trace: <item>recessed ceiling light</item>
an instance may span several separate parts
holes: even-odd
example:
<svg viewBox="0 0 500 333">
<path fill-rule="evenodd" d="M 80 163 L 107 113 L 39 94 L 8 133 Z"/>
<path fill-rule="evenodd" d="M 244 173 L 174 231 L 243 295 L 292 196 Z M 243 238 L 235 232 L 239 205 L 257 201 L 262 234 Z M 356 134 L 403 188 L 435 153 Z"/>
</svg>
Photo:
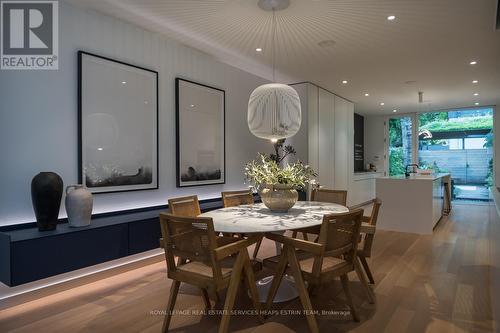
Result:
<svg viewBox="0 0 500 333">
<path fill-rule="evenodd" d="M 342 84 L 346 84 L 349 82 L 346 80 L 344 80 L 343 79 Z"/>
<path fill-rule="evenodd" d="M 479 93 L 475 93 L 472 95 L 477 96 L 479 95 Z"/>
<path fill-rule="evenodd" d="M 473 84 L 477 84 L 478 82 L 478 80 L 473 80 L 472 82 Z"/>
<path fill-rule="evenodd" d="M 128 82 L 125 81 L 120 82 L 124 85 Z"/>
<path fill-rule="evenodd" d="M 263 49 L 261 48 L 256 48 L 256 50 L 255 48 L 256 52 L 262 52 Z"/>
<path fill-rule="evenodd" d="M 190 107 L 193 108 L 196 106 L 193 104 L 191 104 Z"/>
<path fill-rule="evenodd" d="M 323 40 L 319 42 L 318 41 L 318 45 L 321 47 L 332 47 L 337 43 L 333 40 Z"/>
<path fill-rule="evenodd" d="M 102 151 L 103 149 L 104 148 L 100 147 L 96 149 L 99 151 Z"/>
<path fill-rule="evenodd" d="M 395 109 L 394 108 L 393 113 L 396 113 L 397 111 L 397 109 Z"/>
<path fill-rule="evenodd" d="M 477 106 L 478 104 L 479 106 L 479 102 L 478 102 L 473 103 Z"/>
<path fill-rule="evenodd" d="M 369 93 L 365 93 L 364 96 L 367 97 L 369 96 Z"/>
<path fill-rule="evenodd" d="M 471 60 L 469 64 L 472 65 L 476 65 L 477 63 L 477 61 L 473 60 L 472 62 Z"/>
<path fill-rule="evenodd" d="M 381 102 L 380 105 L 383 106 L 386 104 L 383 102 Z"/>
<path fill-rule="evenodd" d="M 392 15 L 391 15 L 387 17 L 387 20 L 392 21 L 396 19 L 396 16 Z"/>
</svg>

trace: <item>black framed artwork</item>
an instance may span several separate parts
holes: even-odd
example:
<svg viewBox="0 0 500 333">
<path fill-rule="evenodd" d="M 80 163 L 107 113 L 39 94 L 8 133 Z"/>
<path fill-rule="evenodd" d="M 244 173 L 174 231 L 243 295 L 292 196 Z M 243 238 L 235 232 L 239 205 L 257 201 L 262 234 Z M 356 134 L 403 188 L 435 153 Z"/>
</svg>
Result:
<svg viewBox="0 0 500 333">
<path fill-rule="evenodd" d="M 157 189 L 158 183 L 158 72 L 82 51 L 78 51 L 79 145 L 79 182 L 83 184 L 93 193 L 97 193 Z"/>
<path fill-rule="evenodd" d="M 199 186 L 225 183 L 225 91 L 220 89 L 180 78 L 176 78 L 175 83 L 176 107 L 176 134 L 177 138 L 176 155 L 177 165 L 176 169 L 177 187 Z"/>
</svg>

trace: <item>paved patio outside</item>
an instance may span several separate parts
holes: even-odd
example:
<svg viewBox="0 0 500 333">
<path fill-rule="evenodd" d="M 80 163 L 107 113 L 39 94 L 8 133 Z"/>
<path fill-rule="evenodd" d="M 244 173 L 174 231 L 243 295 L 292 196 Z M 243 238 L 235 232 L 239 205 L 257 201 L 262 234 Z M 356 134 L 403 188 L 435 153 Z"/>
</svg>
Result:
<svg viewBox="0 0 500 333">
<path fill-rule="evenodd" d="M 455 200 L 482 200 L 487 201 L 491 200 L 490 196 L 490 192 L 488 188 L 484 185 L 477 185 L 470 184 L 466 185 L 455 185 L 454 187 Z"/>
</svg>

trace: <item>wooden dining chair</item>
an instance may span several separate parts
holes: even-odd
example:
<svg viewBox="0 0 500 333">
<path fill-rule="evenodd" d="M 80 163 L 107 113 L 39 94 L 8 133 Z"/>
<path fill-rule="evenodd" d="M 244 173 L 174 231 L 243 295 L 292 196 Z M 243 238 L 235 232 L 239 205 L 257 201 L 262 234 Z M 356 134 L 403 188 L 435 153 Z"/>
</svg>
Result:
<svg viewBox="0 0 500 333">
<path fill-rule="evenodd" d="M 347 201 L 347 196 L 348 192 L 345 190 L 334 190 L 328 189 L 321 188 L 317 189 L 313 189 L 311 195 L 311 201 L 327 202 L 339 204 L 346 207 Z"/>
<path fill-rule="evenodd" d="M 373 276 L 366 259 L 371 257 L 371 252 L 375 234 L 378 215 L 382 203 L 380 199 L 376 198 L 377 199 L 372 200 L 372 210 L 370 216 L 363 216 L 362 218 L 363 226 L 365 223 L 372 227 L 369 232 L 362 233 L 361 240 L 358 247 L 357 255 L 360 262 L 371 284 L 375 284 Z"/>
<path fill-rule="evenodd" d="M 174 215 L 178 216 L 191 217 L 195 217 L 201 214 L 201 210 L 197 195 L 189 196 L 168 199 L 168 204 L 169 212 Z M 159 240 L 160 247 L 163 248 L 164 246 L 164 241 L 162 236 Z"/>
<path fill-rule="evenodd" d="M 173 280 L 163 325 L 162 332 L 168 331 L 181 281 L 201 288 L 206 308 L 210 309 L 211 305 L 208 295 L 209 291 L 216 293 L 221 290 L 227 289 L 227 293 L 218 332 L 224 333 L 228 331 L 230 316 L 241 279 L 245 280 L 255 309 L 260 313 L 260 305 L 256 287 L 254 275 L 248 254 L 247 247 L 255 243 L 259 237 L 252 237 L 221 246 L 218 245 L 212 219 L 207 217 L 183 217 L 175 216 L 170 213 L 160 213 L 161 232 L 165 242 L 165 253 L 168 278 Z M 180 258 L 186 258 L 187 261 L 174 262 L 176 256 Z"/>
<path fill-rule="evenodd" d="M 277 234 L 266 234 L 266 237 L 283 244 L 283 252 L 277 265 L 273 281 L 267 299 L 266 309 L 269 310 L 284 275 L 288 270 L 294 278 L 299 295 L 311 332 L 319 332 L 309 295 L 305 286 L 304 280 L 308 282 L 310 289 L 332 282 L 335 278 L 340 277 L 343 289 L 354 320 L 359 322 L 359 317 L 355 308 L 349 287 L 348 273 L 354 271 L 357 265 L 356 254 L 360 234 L 361 220 L 364 211 L 360 209 L 346 213 L 331 215 L 325 215 L 321 224 L 318 243 L 292 238 Z M 301 255 L 297 255 L 296 248 L 300 251 Z"/>
<path fill-rule="evenodd" d="M 174 198 L 168 200 L 169 212 L 174 215 L 178 216 L 191 217 L 195 217 L 201 214 L 201 209 L 199 203 L 198 197 L 195 195 L 189 196 Z"/>
<path fill-rule="evenodd" d="M 312 190 L 310 200 L 312 201 L 325 202 L 339 204 L 343 206 L 347 206 L 347 196 L 348 192 L 345 190 L 335 190 L 320 188 L 316 188 Z M 291 237 L 296 238 L 298 232 L 301 232 L 304 240 L 308 240 L 308 233 L 314 234 L 318 234 L 320 228 L 316 227 L 308 228 L 298 230 L 294 230 Z"/>
<path fill-rule="evenodd" d="M 221 192 L 223 207 L 232 207 L 242 205 L 247 205 L 254 204 L 254 197 L 251 191 L 252 190 L 242 190 L 240 191 L 227 191 Z"/>
<path fill-rule="evenodd" d="M 227 191 L 221 192 L 222 200 L 224 208 L 237 206 L 242 205 L 247 205 L 254 204 L 254 197 L 251 190 L 242 190 L 240 191 Z M 254 249 L 252 257 L 254 259 L 256 259 L 259 250 L 262 242 L 262 236 L 257 242 Z M 237 234 L 241 239 L 246 236 L 243 234 Z"/>
</svg>

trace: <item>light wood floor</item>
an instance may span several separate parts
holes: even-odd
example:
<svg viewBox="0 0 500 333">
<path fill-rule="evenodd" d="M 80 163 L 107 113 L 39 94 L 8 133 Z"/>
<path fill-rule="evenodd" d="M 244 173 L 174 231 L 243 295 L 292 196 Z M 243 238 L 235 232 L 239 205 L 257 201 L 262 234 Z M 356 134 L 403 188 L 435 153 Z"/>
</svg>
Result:
<svg viewBox="0 0 500 333">
<path fill-rule="evenodd" d="M 375 289 L 377 302 L 374 306 L 367 303 L 362 289 L 354 274 L 350 276 L 352 289 L 361 317 L 361 323 L 353 323 L 348 315 L 342 315 L 342 311 L 347 311 L 339 281 L 321 290 L 311 301 L 318 310 L 338 310 L 337 314 L 317 316 L 321 332 L 490 332 L 496 330 L 492 318 L 489 273 L 490 258 L 488 224 L 492 210 L 490 206 L 456 205 L 452 214 L 441 222 L 432 236 L 379 231 L 376 236 L 373 257 L 370 262 L 377 283 Z M 170 284 L 165 275 L 165 264 L 158 263 L 0 311 L 0 332 L 160 332 L 163 316 L 154 314 L 154 310 L 162 310 L 166 306 Z M 268 318 L 265 324 L 259 326 L 255 317 L 242 315 L 232 317 L 230 331 L 245 332 L 307 332 L 307 324 L 303 315 L 276 315 Z M 217 332 L 218 316 L 176 315 L 171 322 L 172 332 Z M 182 284 L 176 307 L 180 310 L 203 310 L 203 301 L 197 289 Z M 274 254 L 274 244 L 268 241 L 263 244 L 259 258 Z M 274 307 L 285 310 L 301 310 L 300 303 L 297 300 Z M 242 293 L 236 306 L 240 309 L 252 309 L 249 300 Z M 269 271 L 262 271 L 259 276 L 269 275 Z"/>
</svg>

